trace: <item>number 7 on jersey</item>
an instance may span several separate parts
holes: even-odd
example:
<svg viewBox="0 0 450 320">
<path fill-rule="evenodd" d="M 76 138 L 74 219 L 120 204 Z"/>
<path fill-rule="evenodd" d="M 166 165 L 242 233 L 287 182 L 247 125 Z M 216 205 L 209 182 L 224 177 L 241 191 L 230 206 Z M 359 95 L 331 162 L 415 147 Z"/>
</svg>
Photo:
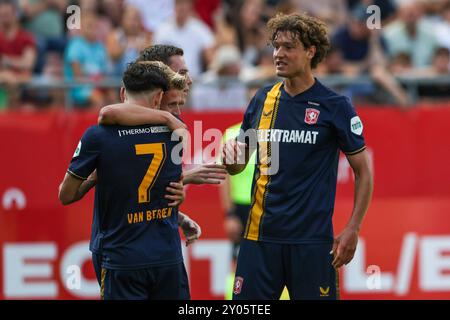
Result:
<svg viewBox="0 0 450 320">
<path fill-rule="evenodd" d="M 143 179 L 138 189 L 138 203 L 150 203 L 150 190 L 154 184 L 164 162 L 166 158 L 166 148 L 164 143 L 153 143 L 151 144 L 143 144 L 135 145 L 136 155 L 149 155 L 154 154 L 153 158 Z"/>
</svg>

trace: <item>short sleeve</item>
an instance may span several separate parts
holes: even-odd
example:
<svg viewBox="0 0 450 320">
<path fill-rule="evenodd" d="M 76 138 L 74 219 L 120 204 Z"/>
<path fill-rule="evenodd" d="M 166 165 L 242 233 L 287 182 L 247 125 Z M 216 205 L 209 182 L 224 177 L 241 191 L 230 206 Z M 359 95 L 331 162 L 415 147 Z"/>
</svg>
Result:
<svg viewBox="0 0 450 320">
<path fill-rule="evenodd" d="M 363 124 L 356 112 L 353 106 L 348 98 L 344 97 L 339 99 L 336 108 L 336 113 L 334 117 L 334 125 L 337 132 L 337 136 L 339 147 L 345 154 L 350 155 L 358 153 L 365 149 L 365 143 L 363 133 Z"/>
<path fill-rule="evenodd" d="M 99 135 L 97 126 L 93 126 L 86 131 L 78 144 L 70 164 L 69 167 L 68 172 L 74 176 L 80 179 L 86 180 L 89 175 L 95 170 L 97 166 L 97 162 L 100 152 L 100 146 Z"/>
</svg>

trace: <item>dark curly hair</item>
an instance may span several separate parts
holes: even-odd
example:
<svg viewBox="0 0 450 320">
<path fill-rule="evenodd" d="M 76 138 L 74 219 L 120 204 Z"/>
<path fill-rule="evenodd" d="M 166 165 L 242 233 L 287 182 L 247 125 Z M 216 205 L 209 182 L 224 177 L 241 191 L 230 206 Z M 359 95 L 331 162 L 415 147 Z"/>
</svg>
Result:
<svg viewBox="0 0 450 320">
<path fill-rule="evenodd" d="M 145 48 L 140 54 L 136 61 L 138 62 L 149 61 L 160 61 L 169 66 L 171 57 L 177 55 L 183 56 L 184 53 L 182 49 L 178 47 L 170 45 L 165 45 L 158 44 Z"/>
<path fill-rule="evenodd" d="M 330 47 L 330 42 L 327 33 L 327 28 L 326 24 L 318 19 L 305 14 L 300 14 L 296 13 L 287 15 L 282 13 L 280 13 L 268 21 L 267 26 L 268 29 L 270 42 L 275 41 L 279 32 L 289 31 L 289 32 L 302 43 L 305 48 L 308 48 L 312 46 L 316 46 L 316 52 L 311 61 L 311 68 L 314 69 L 325 57 Z"/>
</svg>

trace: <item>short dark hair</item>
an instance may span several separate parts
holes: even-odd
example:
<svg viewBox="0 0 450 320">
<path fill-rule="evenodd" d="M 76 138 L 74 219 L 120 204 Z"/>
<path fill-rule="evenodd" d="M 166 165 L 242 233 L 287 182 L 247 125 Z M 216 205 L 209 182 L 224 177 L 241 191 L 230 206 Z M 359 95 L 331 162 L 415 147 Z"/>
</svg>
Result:
<svg viewBox="0 0 450 320">
<path fill-rule="evenodd" d="M 287 15 L 280 13 L 268 21 L 267 25 L 269 33 L 269 38 L 271 42 L 275 41 L 279 32 L 283 32 L 285 31 L 289 32 L 302 43 L 305 48 L 308 48 L 312 46 L 316 46 L 316 52 L 311 61 L 311 67 L 314 68 L 323 60 L 330 47 L 330 42 L 327 33 L 327 27 L 324 22 L 314 17 L 304 14 L 300 14 L 296 13 Z"/>
<path fill-rule="evenodd" d="M 435 57 L 441 55 L 450 56 L 450 50 L 446 47 L 437 47 L 439 48 L 435 49 L 434 55 Z"/>
<path fill-rule="evenodd" d="M 16 0 L 0 0 L 0 5 L 8 5 L 12 6 L 15 11 L 18 11 L 18 4 Z"/>
<path fill-rule="evenodd" d="M 187 80 L 185 76 L 179 74 L 174 71 L 168 66 L 162 62 L 158 61 L 142 61 L 137 63 L 146 64 L 151 64 L 156 65 L 164 71 L 164 72 L 167 76 L 169 80 L 169 86 L 168 90 L 184 90 L 187 84 Z"/>
<path fill-rule="evenodd" d="M 123 76 L 123 85 L 127 91 L 136 93 L 140 92 L 149 91 L 153 91 L 159 89 L 166 91 L 169 89 L 170 80 L 168 76 L 163 69 L 156 63 L 144 63 L 134 62 L 129 64 Z"/>
<path fill-rule="evenodd" d="M 142 51 L 136 61 L 140 62 L 147 61 L 160 61 L 169 66 L 170 62 L 171 57 L 176 55 L 183 56 L 185 52 L 180 48 L 175 46 L 169 45 L 164 45 L 159 44 L 148 47 Z"/>
</svg>

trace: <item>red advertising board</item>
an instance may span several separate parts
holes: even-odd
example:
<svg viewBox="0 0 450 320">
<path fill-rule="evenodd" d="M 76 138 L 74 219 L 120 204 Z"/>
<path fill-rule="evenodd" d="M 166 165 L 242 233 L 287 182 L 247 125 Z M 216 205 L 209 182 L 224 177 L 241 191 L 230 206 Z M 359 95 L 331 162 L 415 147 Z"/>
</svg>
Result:
<svg viewBox="0 0 450 320">
<path fill-rule="evenodd" d="M 373 167 L 375 180 L 374 198 L 362 228 L 358 250 L 353 261 L 341 271 L 341 290 L 343 299 L 450 299 L 450 293 L 450 153 L 447 135 L 447 121 L 450 117 L 450 107 L 419 107 L 408 111 L 383 108 L 359 108 L 358 112 L 364 124 L 364 132 Z M 96 114 L 55 112 L 51 113 L 8 113 L 0 115 L 1 176 L 0 183 L 0 299 L 97 299 L 98 291 L 87 246 L 92 218 L 93 192 L 80 202 L 63 208 L 58 202 L 57 191 L 71 157 L 84 130 L 96 121 Z M 219 190 L 217 186 L 188 186 L 187 198 L 181 209 L 200 223 L 203 231 L 202 239 L 184 251 L 186 264 L 190 275 L 192 298 L 197 299 L 223 299 L 229 267 L 230 246 L 223 231 L 223 211 L 220 205 Z M 207 148 L 216 138 L 216 133 L 241 120 L 242 113 L 187 113 L 183 117 L 193 135 L 190 157 L 199 161 L 202 148 Z M 338 189 L 334 219 L 336 233 L 341 230 L 350 215 L 353 197 L 353 176 L 345 157 L 341 156 L 338 178 Z"/>
</svg>

